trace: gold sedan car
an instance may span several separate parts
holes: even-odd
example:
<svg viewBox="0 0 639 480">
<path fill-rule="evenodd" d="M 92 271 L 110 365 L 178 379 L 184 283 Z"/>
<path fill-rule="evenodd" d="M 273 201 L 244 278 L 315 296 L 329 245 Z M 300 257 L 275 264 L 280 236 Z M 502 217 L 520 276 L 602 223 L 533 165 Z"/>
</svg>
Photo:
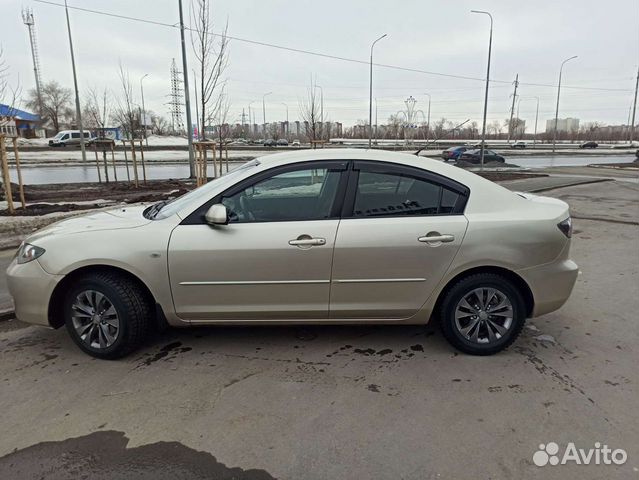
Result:
<svg viewBox="0 0 639 480">
<path fill-rule="evenodd" d="M 567 204 L 559 200 L 513 192 L 472 173 L 440 162 L 407 154 L 349 149 L 324 149 L 270 155 L 255 160 L 173 201 L 90 214 L 60 222 L 31 235 L 21 246 L 6 273 L 19 320 L 57 328 L 65 325 L 76 344 L 87 353 L 100 358 L 117 358 L 137 348 L 155 323 L 183 326 L 210 324 L 341 323 L 384 323 L 423 324 L 438 318 L 445 337 L 460 351 L 481 355 L 496 353 L 511 344 L 522 330 L 526 318 L 545 314 L 561 307 L 570 295 L 579 267 L 569 258 L 571 223 Z"/>
</svg>

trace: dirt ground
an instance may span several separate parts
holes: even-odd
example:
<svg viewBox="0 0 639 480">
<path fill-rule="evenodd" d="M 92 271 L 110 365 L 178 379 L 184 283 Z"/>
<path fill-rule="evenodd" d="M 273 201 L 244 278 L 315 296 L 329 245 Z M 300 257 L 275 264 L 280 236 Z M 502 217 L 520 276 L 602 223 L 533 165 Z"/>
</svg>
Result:
<svg viewBox="0 0 639 480">
<path fill-rule="evenodd" d="M 18 185 L 12 184 L 12 189 L 16 210 L 16 215 L 25 215 L 29 216 L 40 215 L 56 212 L 63 212 L 99 208 L 113 202 L 135 203 L 146 202 L 155 202 L 182 195 L 196 186 L 193 180 L 150 180 L 145 184 L 140 181 L 137 189 L 133 183 L 122 182 L 100 183 L 79 183 L 36 185 L 24 185 L 24 191 L 27 208 L 23 210 L 20 205 Z M 0 210 L 0 216 L 8 214 L 8 210 Z"/>
<path fill-rule="evenodd" d="M 509 350 L 488 358 L 458 354 L 444 340 L 435 326 L 211 327 L 168 331 L 149 339 L 143 350 L 122 360 L 109 362 L 92 359 L 77 350 L 64 329 L 54 331 L 9 320 L 0 324 L 0 478 L 162 479 L 166 478 L 279 479 L 562 479 L 575 480 L 636 478 L 639 467 L 639 418 L 636 413 L 639 379 L 637 365 L 639 338 L 639 226 L 623 222 L 637 215 L 638 183 L 615 181 L 557 189 L 544 194 L 568 200 L 575 215 L 572 256 L 582 270 L 571 298 L 561 310 L 529 321 L 521 337 Z M 598 442 L 628 452 L 625 465 L 563 465 L 538 467 L 531 461 L 540 444 L 551 442 L 589 450 Z"/>
</svg>

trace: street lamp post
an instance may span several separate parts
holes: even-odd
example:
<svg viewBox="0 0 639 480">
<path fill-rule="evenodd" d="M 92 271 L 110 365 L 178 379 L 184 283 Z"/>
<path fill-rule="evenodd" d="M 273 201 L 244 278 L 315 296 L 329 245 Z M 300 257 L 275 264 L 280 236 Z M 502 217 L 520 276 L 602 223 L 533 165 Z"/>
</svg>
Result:
<svg viewBox="0 0 639 480">
<path fill-rule="evenodd" d="M 480 169 L 483 170 L 484 162 L 485 140 L 486 127 L 487 109 L 490 74 L 491 55 L 492 47 L 493 19 L 490 13 L 485 11 L 471 10 L 471 13 L 475 13 L 488 15 L 490 19 L 490 30 L 489 41 L 488 56 L 486 80 L 485 93 L 483 117 L 482 132 L 481 152 L 480 165 Z"/>
<path fill-rule="evenodd" d="M 140 82 L 141 95 L 142 107 L 142 121 L 143 133 L 146 145 L 148 148 L 148 138 L 146 132 L 146 115 L 144 98 L 143 83 L 144 78 L 145 78 L 150 74 L 146 74 L 141 77 Z"/>
<path fill-rule="evenodd" d="M 266 140 L 266 128 L 265 109 L 265 97 L 273 93 L 271 92 L 269 92 L 263 95 L 263 132 L 264 140 Z"/>
<path fill-rule="evenodd" d="M 424 93 L 424 95 L 428 96 L 428 108 L 427 121 L 427 125 L 426 140 L 428 143 L 429 138 L 430 128 L 430 124 L 431 104 L 431 95 L 428 93 Z"/>
<path fill-rule="evenodd" d="M 375 98 L 375 143 L 377 146 L 378 142 L 378 109 L 377 98 Z"/>
<path fill-rule="evenodd" d="M 370 150 L 372 143 L 372 103 L 373 95 L 372 91 L 373 71 L 373 49 L 376 43 L 387 36 L 387 33 L 378 38 L 371 44 L 370 51 L 370 63 L 369 86 L 369 137 L 368 146 Z"/>
<path fill-rule="evenodd" d="M 557 134 L 558 120 L 558 113 L 560 96 L 560 92 L 562 77 L 562 73 L 564 64 L 573 59 L 577 58 L 577 56 L 573 56 L 563 61 L 560 68 L 558 86 L 557 95 L 556 110 L 554 126 L 553 141 L 553 145 L 552 152 L 555 153 L 556 145 Z"/>
<path fill-rule="evenodd" d="M 287 139 L 288 139 L 289 133 L 289 117 L 288 106 L 285 102 L 281 102 L 286 108 L 286 127 L 285 131 Z"/>
</svg>

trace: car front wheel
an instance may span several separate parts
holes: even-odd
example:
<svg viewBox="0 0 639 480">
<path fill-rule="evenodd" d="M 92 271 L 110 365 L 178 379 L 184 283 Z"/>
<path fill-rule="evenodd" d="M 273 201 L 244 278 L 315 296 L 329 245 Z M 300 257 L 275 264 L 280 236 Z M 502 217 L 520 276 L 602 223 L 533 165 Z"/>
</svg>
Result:
<svg viewBox="0 0 639 480">
<path fill-rule="evenodd" d="M 66 327 L 72 339 L 83 351 L 95 357 L 105 359 L 115 359 L 128 354 L 139 346 L 147 333 L 151 315 L 151 303 L 139 285 L 125 276 L 112 272 L 97 272 L 88 274 L 78 279 L 70 289 L 65 300 L 64 311 Z"/>
<path fill-rule="evenodd" d="M 512 283 L 500 275 L 489 273 L 471 275 L 460 280 L 446 293 L 441 306 L 440 315 L 441 328 L 446 339 L 456 348 L 465 353 L 476 355 L 489 355 L 499 352 L 512 344 L 520 333 L 525 323 L 526 311 L 522 295 Z"/>
</svg>

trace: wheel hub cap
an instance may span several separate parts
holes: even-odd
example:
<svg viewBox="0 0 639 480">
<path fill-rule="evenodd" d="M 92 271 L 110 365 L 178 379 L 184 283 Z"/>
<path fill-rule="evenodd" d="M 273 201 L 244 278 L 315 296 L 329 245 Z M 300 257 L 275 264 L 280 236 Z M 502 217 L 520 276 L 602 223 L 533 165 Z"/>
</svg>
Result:
<svg viewBox="0 0 639 480">
<path fill-rule="evenodd" d="M 514 312 L 510 299 L 500 290 L 488 287 L 481 287 L 470 291 L 462 296 L 455 309 L 455 325 L 459 333 L 465 338 L 473 343 L 490 344 L 499 340 L 507 333 L 512 325 Z"/>
<path fill-rule="evenodd" d="M 118 337 L 120 328 L 120 324 L 118 314 L 112 302 L 107 296 L 100 292 L 93 290 L 87 290 L 79 293 L 72 305 L 71 312 L 73 326 L 79 337 L 86 345 L 96 349 L 103 349 L 112 345 Z"/>
</svg>

